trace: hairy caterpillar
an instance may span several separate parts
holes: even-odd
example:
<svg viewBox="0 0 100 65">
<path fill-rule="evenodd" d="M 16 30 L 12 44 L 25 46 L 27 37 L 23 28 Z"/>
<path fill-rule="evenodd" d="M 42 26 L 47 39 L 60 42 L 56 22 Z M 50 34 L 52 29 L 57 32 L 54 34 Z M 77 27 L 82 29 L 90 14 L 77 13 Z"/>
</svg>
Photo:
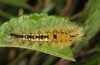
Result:
<svg viewBox="0 0 100 65">
<path fill-rule="evenodd" d="M 39 24 L 37 22 L 32 24 L 35 25 L 35 26 L 34 25 L 32 30 L 31 27 L 29 27 L 29 30 L 27 28 L 28 25 L 27 24 L 23 22 L 23 23 L 27 25 L 26 27 L 24 25 L 23 28 L 25 28 L 27 30 L 29 31 L 28 32 L 26 31 L 22 32 L 22 30 L 18 31 L 20 30 L 16 31 L 14 29 L 14 32 L 10 33 L 11 38 L 15 40 L 13 41 L 17 41 L 22 43 L 25 42 L 23 43 L 27 42 L 30 43 L 31 41 L 31 44 L 39 43 L 37 44 L 41 43 L 45 44 L 46 42 L 46 44 L 51 43 L 49 44 L 54 44 L 58 45 L 59 48 L 59 46 L 63 47 L 62 44 L 66 46 L 72 46 L 77 44 L 81 39 L 83 35 L 83 29 L 84 28 L 80 27 L 74 23 L 70 23 L 72 22 L 61 20 L 63 21 L 58 22 L 54 21 L 56 22 L 48 21 L 47 22 L 48 24 L 49 22 L 49 26 L 47 23 L 46 25 L 46 21 L 38 21 L 40 26 L 34 27 L 37 25 Z M 52 18 L 52 16 L 49 16 L 49 18 Z M 16 33 L 16 32 L 20 32 L 21 33 Z M 31 29 L 31 32 L 29 32 L 30 30 Z M 41 20 L 41 18 L 39 19 Z M 33 20 L 34 22 L 34 19 Z"/>
</svg>

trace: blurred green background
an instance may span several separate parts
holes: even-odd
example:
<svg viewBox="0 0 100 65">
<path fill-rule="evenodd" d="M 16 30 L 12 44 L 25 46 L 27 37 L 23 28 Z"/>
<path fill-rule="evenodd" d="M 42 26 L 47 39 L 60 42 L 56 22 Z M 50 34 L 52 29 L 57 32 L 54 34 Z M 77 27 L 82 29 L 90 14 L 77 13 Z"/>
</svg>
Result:
<svg viewBox="0 0 100 65">
<path fill-rule="evenodd" d="M 41 52 L 30 50 L 25 49 L 11 48 L 0 48 L 0 65 L 100 65 L 100 0 L 0 0 L 0 25 L 1 25 L 5 22 L 10 20 L 11 18 L 20 16 L 25 14 L 38 13 L 47 13 L 49 15 L 54 15 L 58 16 L 69 17 L 71 21 L 79 23 L 80 25 L 84 25 L 86 28 L 87 26 L 86 35 L 80 45 L 74 50 L 73 50 L 75 58 L 76 58 L 76 62 L 73 62 L 66 59 L 64 59 L 57 57 L 46 54 Z"/>
</svg>

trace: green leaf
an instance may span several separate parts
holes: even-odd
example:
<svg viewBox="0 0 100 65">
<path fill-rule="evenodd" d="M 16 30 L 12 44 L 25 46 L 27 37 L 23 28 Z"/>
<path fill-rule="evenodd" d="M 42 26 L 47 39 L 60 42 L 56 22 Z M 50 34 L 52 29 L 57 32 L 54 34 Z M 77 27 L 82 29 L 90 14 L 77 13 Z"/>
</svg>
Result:
<svg viewBox="0 0 100 65">
<path fill-rule="evenodd" d="M 77 25 L 69 21 L 69 19 L 61 17 L 51 16 L 50 16 L 43 14 L 33 14 L 31 15 L 25 15 L 18 18 L 14 18 L 12 19 L 8 22 L 3 24 L 0 29 L 0 47 L 16 47 L 29 49 L 33 50 L 37 50 L 43 52 L 56 56 L 70 60 L 75 61 L 74 57 L 73 56 L 72 49 L 71 51 L 69 44 L 70 46 L 71 42 L 64 43 L 62 42 L 56 43 L 58 42 L 50 42 L 52 43 L 48 42 L 49 43 L 43 42 L 44 43 L 40 42 L 41 43 L 37 42 L 34 42 L 30 41 L 27 39 L 29 41 L 24 40 L 26 41 L 22 40 L 22 38 L 11 37 L 10 34 L 13 33 L 21 35 L 22 33 L 22 35 L 25 34 L 32 34 L 41 32 L 41 34 L 43 33 L 50 32 L 54 32 L 55 29 L 59 30 L 60 29 L 64 30 L 66 29 L 62 27 L 64 26 L 68 26 L 69 24 L 72 28 L 73 24 L 74 26 L 78 26 Z M 38 37 L 37 39 L 39 39 Z M 58 45 L 59 44 L 61 45 Z"/>
</svg>

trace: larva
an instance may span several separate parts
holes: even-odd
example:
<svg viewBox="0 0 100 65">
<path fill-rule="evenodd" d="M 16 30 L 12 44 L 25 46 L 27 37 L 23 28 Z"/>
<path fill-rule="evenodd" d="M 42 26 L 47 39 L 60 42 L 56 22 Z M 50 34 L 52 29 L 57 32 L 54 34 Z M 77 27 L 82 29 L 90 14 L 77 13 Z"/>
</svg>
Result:
<svg viewBox="0 0 100 65">
<path fill-rule="evenodd" d="M 12 31 L 10 34 L 10 35 L 13 40 L 13 42 L 19 41 L 17 42 L 24 43 L 22 42 L 26 43 L 30 43 L 31 41 L 31 44 L 42 43 L 42 45 L 47 44 L 51 43 L 49 44 L 53 45 L 57 45 L 58 47 L 69 46 L 73 45 L 77 45 L 80 40 L 81 40 L 84 33 L 83 34 L 83 29 L 84 28 L 80 27 L 74 23 L 70 22 L 69 22 L 68 18 L 66 21 L 66 18 L 62 18 L 58 20 L 56 19 L 61 17 L 55 17 L 53 18 L 53 16 L 49 16 L 47 17 L 49 18 L 47 19 L 45 19 L 46 14 L 45 16 L 44 16 L 42 13 L 40 17 L 39 15 L 40 18 L 39 19 L 36 20 L 34 17 L 33 19 L 28 22 L 23 19 L 23 23 L 19 21 L 19 25 L 16 25 L 20 27 L 21 28 L 16 28 L 18 29 Z M 37 14 L 34 15 L 35 17 L 36 15 L 38 19 L 38 17 L 38 15 Z M 48 19 L 50 19 L 52 19 L 51 21 L 49 20 Z M 25 18 L 27 19 L 27 15 Z M 29 22 L 31 21 L 31 23 Z"/>
<path fill-rule="evenodd" d="M 40 51 L 50 54 L 60 57 L 75 61 L 75 59 L 73 57 L 72 51 L 71 51 L 74 47 L 74 45 L 78 45 L 80 41 L 81 40 L 82 40 L 84 33 L 84 27 L 77 25 L 76 23 L 70 22 L 68 18 L 53 16 L 49 16 L 46 14 L 39 14 L 35 13 L 37 14 L 25 15 L 24 15 L 20 17 L 11 19 L 10 21 L 3 24 L 0 28 L 0 39 L 1 43 L 4 43 L 0 45 L 4 46 L 7 45 L 7 47 L 17 47 L 31 49 Z"/>
</svg>

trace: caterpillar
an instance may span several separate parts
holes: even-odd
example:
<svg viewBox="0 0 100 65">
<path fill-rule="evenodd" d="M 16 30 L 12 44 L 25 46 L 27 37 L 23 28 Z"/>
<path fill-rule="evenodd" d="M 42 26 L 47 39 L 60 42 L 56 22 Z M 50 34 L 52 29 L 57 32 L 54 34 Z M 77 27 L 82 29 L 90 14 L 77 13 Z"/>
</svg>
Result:
<svg viewBox="0 0 100 65">
<path fill-rule="evenodd" d="M 43 14 L 39 16 L 36 14 L 33 15 L 38 17 L 37 18 L 36 20 L 34 17 L 31 21 L 30 19 L 31 23 L 24 20 L 28 19 L 27 18 L 27 15 L 23 20 L 23 22 L 19 21 L 18 24 L 18 25 L 15 24 L 15 26 L 17 26 L 21 27 L 16 29 L 17 30 L 14 30 L 10 33 L 9 33 L 13 41 L 14 42 L 19 41 L 17 42 L 24 43 L 22 42 L 26 43 L 26 42 L 30 43 L 30 42 L 34 44 L 37 43 L 41 43 L 46 44 L 51 43 L 51 45 L 54 44 L 60 46 L 64 47 L 62 45 L 62 44 L 66 46 L 70 46 L 77 45 L 82 38 L 83 34 L 84 36 L 83 29 L 83 28 L 74 23 L 68 21 L 70 20 L 66 19 L 68 20 L 64 20 L 65 18 L 58 19 L 60 20 L 58 22 L 57 17 L 53 18 L 52 16 L 48 16 L 48 21 L 46 18 L 45 20 L 45 16 L 46 16 L 48 15 L 43 16 L 45 15 Z M 49 20 L 52 19 L 52 21 Z M 59 16 L 58 18 L 60 18 Z M 20 33 L 17 33 L 18 32 Z"/>
<path fill-rule="evenodd" d="M 48 43 L 49 41 L 49 43 L 56 42 L 54 43 L 61 42 L 65 42 L 66 43 L 70 42 L 73 43 L 69 46 L 73 47 L 74 46 L 76 42 L 79 43 L 76 41 L 79 41 L 79 39 L 77 40 L 77 37 L 81 36 L 80 35 L 78 31 L 81 31 L 79 29 L 75 30 L 74 28 L 72 32 L 72 30 L 70 31 L 71 30 L 67 31 L 57 32 L 58 31 L 44 33 L 43 34 L 41 33 L 36 33 L 24 34 L 26 33 L 20 34 L 10 33 L 10 36 L 15 39 L 15 38 L 20 39 L 20 40 L 26 42 L 24 41 L 29 41 L 34 43 L 37 42 L 44 42 Z M 76 33 L 75 34 L 75 32 L 76 32 Z M 67 43 L 67 45 L 68 45 L 68 44 Z"/>
</svg>

